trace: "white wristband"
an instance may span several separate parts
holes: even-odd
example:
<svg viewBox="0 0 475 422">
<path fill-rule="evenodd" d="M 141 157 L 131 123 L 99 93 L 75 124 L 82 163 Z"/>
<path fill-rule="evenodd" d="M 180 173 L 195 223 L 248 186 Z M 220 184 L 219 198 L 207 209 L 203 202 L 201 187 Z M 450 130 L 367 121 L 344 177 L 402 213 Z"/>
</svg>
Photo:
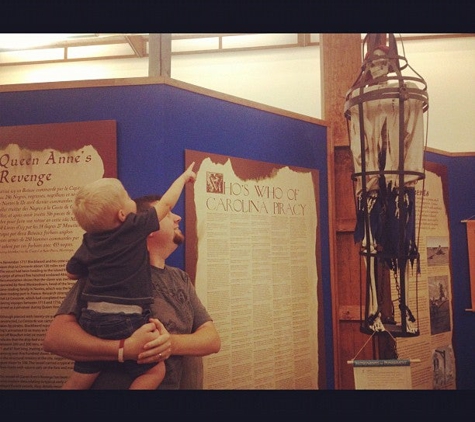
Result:
<svg viewBox="0 0 475 422">
<path fill-rule="evenodd" d="M 124 347 L 125 339 L 121 339 L 119 343 L 118 356 L 118 361 L 122 363 L 124 362 Z"/>
</svg>

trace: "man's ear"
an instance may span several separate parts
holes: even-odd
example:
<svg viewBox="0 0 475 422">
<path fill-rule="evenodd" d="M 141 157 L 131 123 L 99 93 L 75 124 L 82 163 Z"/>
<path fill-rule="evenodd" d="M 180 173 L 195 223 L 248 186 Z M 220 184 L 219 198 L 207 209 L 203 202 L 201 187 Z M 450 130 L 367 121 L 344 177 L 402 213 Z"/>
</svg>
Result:
<svg viewBox="0 0 475 422">
<path fill-rule="evenodd" d="M 118 212 L 117 216 L 119 220 L 119 221 L 124 222 L 126 218 L 126 215 L 122 209 L 121 208 Z"/>
</svg>

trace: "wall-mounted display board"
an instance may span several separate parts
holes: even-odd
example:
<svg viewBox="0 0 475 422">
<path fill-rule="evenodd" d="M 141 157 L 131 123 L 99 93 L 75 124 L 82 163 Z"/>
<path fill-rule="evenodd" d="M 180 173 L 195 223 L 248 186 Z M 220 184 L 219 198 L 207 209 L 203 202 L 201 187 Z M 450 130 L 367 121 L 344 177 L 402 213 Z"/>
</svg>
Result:
<svg viewBox="0 0 475 422">
<path fill-rule="evenodd" d="M 66 278 L 65 264 L 81 243 L 83 231 L 76 222 L 71 210 L 72 201 L 80 186 L 106 176 L 111 177 L 116 176 L 116 123 L 112 121 L 92 121 L 87 122 L 0 127 L 0 303 L 0 389 L 47 389 L 60 387 L 72 369 L 71 362 L 46 353 L 42 349 L 44 334 L 59 305 L 73 282 Z"/>
<path fill-rule="evenodd" d="M 194 151 L 186 151 L 186 164 L 196 162 L 197 179 L 193 186 L 187 188 L 187 271 L 195 280 L 196 290 L 213 318 L 222 339 L 222 347 L 219 353 L 204 358 L 204 387 L 210 389 L 318 389 L 318 369 L 319 331 L 323 333 L 322 318 L 318 318 L 318 308 L 322 306 L 321 287 L 319 221 L 319 171 Z"/>
<path fill-rule="evenodd" d="M 420 255 L 420 273 L 415 281 L 416 266 L 408 268 L 415 282 L 408 285 L 409 306 L 413 311 L 420 328 L 420 335 L 416 337 L 397 338 L 397 350 L 399 359 L 416 359 L 421 361 L 411 365 L 412 389 L 454 389 L 456 384 L 456 361 L 452 344 L 453 322 L 453 306 L 450 233 L 449 226 L 448 188 L 447 167 L 426 161 L 425 166 L 425 179 L 416 186 L 417 197 L 416 204 L 416 211 L 420 216 L 420 230 L 418 234 L 418 247 Z M 392 283 L 392 295 L 396 296 L 397 283 Z"/>
<path fill-rule="evenodd" d="M 293 168 L 298 167 L 318 171 L 320 210 L 318 221 L 321 243 L 320 286 L 322 290 L 321 299 L 329 306 L 317 308 L 324 316 L 317 321 L 324 326 L 318 333 L 326 338 L 318 343 L 319 366 L 319 388 L 333 388 L 333 347 L 331 322 L 330 255 L 329 236 L 327 127 L 322 121 L 218 93 L 167 78 L 136 78 L 122 80 L 70 82 L 9 87 L 0 86 L 0 126 L 18 126 L 111 120 L 116 122 L 116 141 L 110 141 L 117 149 L 117 175 L 132 197 L 153 193 L 163 193 L 185 168 L 184 158 L 185 150 L 201 151 L 253 161 L 275 163 L 279 166 Z M 185 247 L 179 247 L 167 260 L 168 265 L 185 268 Z M 184 219 L 180 223 L 181 230 L 187 235 L 184 194 L 173 210 Z M 62 359 L 63 365 L 69 367 L 70 361 Z M 41 329 L 44 336 L 47 324 Z M 108 158 L 100 153 L 104 161 Z M 38 345 L 41 340 L 38 333 Z"/>
</svg>

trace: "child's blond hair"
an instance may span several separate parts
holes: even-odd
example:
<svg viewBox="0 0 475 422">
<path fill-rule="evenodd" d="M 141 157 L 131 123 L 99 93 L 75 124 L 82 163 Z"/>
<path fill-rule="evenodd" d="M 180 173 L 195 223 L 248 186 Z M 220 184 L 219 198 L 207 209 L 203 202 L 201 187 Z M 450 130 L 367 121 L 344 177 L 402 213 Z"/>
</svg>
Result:
<svg viewBox="0 0 475 422">
<path fill-rule="evenodd" d="M 118 212 L 123 206 L 129 195 L 120 181 L 114 178 L 103 178 L 82 186 L 76 195 L 72 209 L 74 215 L 79 225 L 88 233 L 95 233 L 110 230 L 116 227 L 117 223 L 116 217 Z"/>
</svg>

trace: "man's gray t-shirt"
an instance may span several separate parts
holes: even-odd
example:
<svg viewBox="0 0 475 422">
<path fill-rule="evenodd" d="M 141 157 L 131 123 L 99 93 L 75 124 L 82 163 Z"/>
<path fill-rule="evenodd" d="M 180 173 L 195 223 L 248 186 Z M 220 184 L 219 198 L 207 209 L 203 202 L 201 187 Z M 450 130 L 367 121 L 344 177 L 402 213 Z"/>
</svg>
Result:
<svg viewBox="0 0 475 422">
<path fill-rule="evenodd" d="M 162 322 L 170 334 L 190 334 L 205 323 L 212 320 L 209 314 L 197 296 L 195 289 L 187 273 L 178 268 L 167 266 L 163 269 L 151 266 L 154 302 L 151 306 L 152 314 Z M 200 378 L 202 367 L 201 358 L 196 358 L 173 355 L 165 361 L 166 367 L 166 375 L 158 389 L 200 388 L 196 385 L 196 375 Z M 100 374 L 93 387 L 97 389 L 127 389 L 132 381 L 120 367 L 119 362 L 110 362 L 110 368 Z M 78 280 L 67 295 L 56 314 L 73 314 L 78 317 L 84 305 L 79 298 L 84 285 L 84 280 Z M 183 373 L 183 367 L 189 368 L 191 364 L 193 373 Z M 184 383 L 186 379 L 190 379 L 190 375 L 195 381 L 191 384 Z"/>
</svg>

